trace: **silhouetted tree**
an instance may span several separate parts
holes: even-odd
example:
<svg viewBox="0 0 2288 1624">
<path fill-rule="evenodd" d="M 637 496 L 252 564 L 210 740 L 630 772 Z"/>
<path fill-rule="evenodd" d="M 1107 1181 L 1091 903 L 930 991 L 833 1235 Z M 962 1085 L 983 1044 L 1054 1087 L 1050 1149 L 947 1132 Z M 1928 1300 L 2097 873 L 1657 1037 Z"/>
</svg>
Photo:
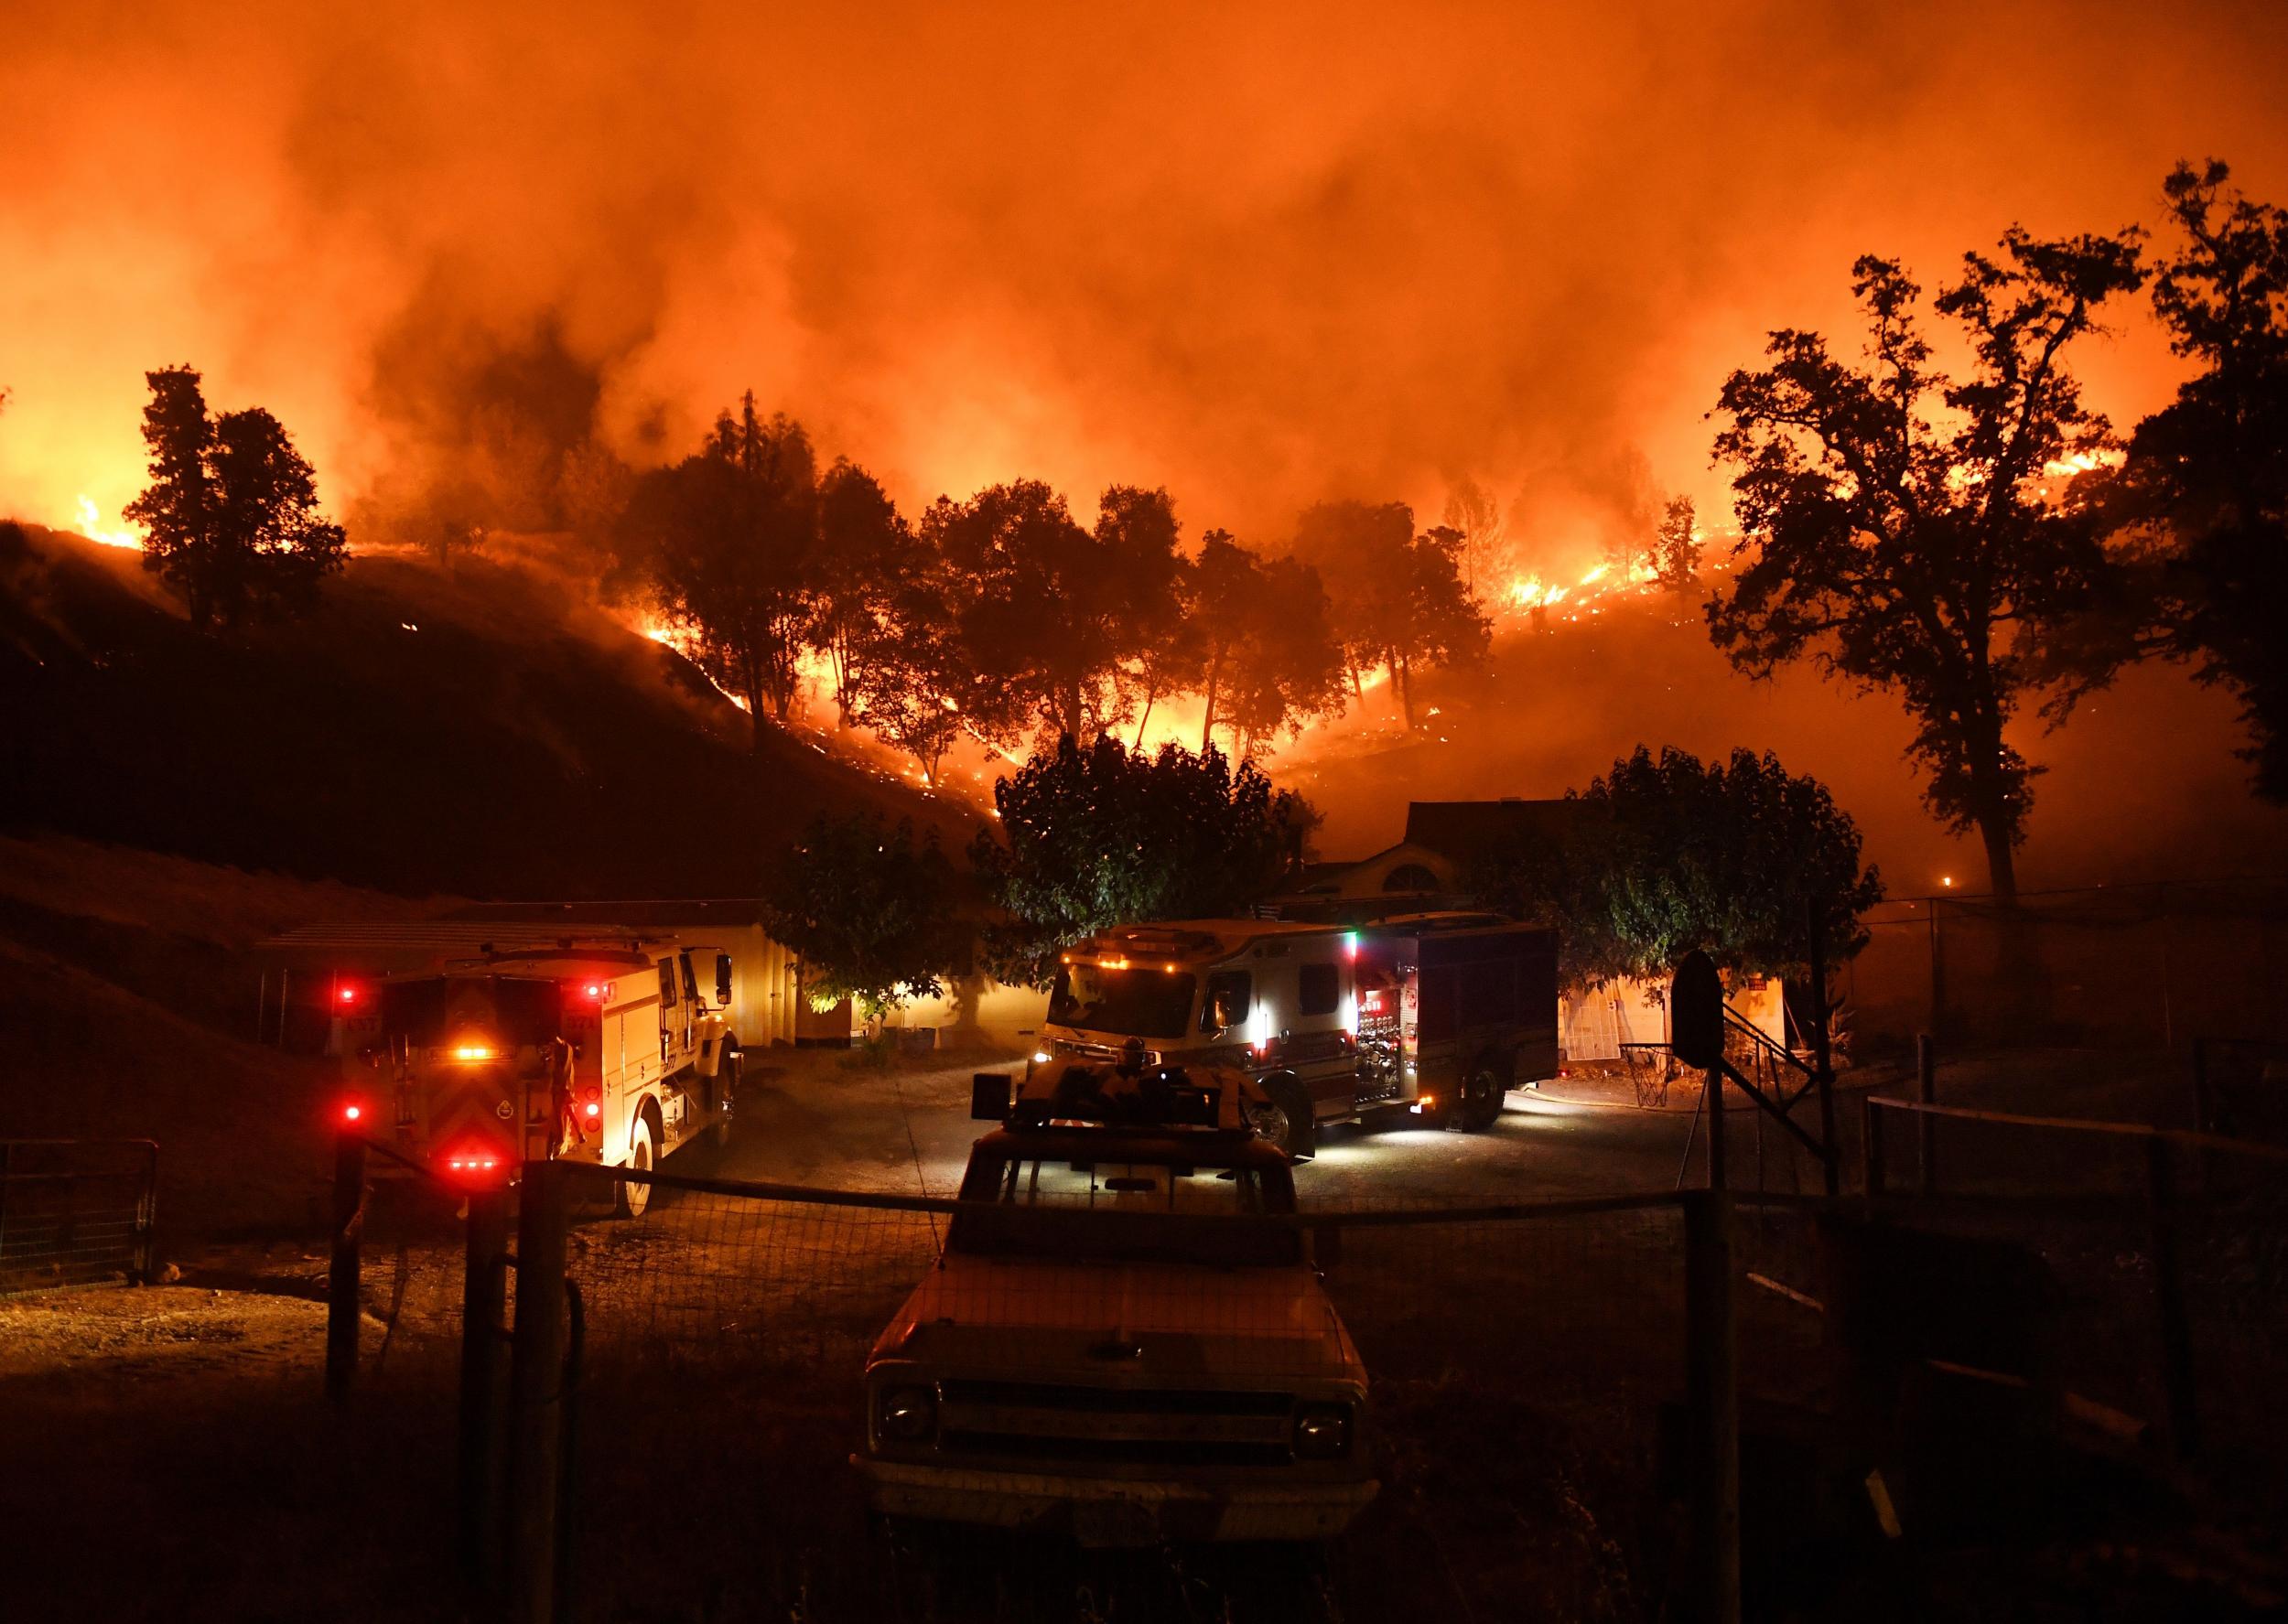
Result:
<svg viewBox="0 0 2288 1624">
<path fill-rule="evenodd" d="M 1688 753 L 1666 747 L 1657 760 L 1642 747 L 1581 791 L 1568 792 L 1581 812 L 1569 839 L 1491 852 L 1474 869 L 1468 883 L 1489 904 L 1521 916 L 1544 919 L 1560 930 L 1562 972 L 1569 985 L 1590 986 L 1620 978 L 1664 978 L 1686 952 L 1703 948 L 1724 969 L 1757 973 L 1800 974 L 1808 963 L 1808 917 L 1815 898 L 1825 907 L 1825 949 L 1832 963 L 1857 953 L 1869 938 L 1858 917 L 1883 896 L 1879 875 L 1860 864 L 1861 838 L 1855 823 L 1815 779 L 1788 775 L 1775 757 L 1735 748 L 1727 763 L 1704 763 Z"/>
<path fill-rule="evenodd" d="M 743 397 L 739 416 L 723 413 L 700 453 L 639 482 L 630 521 L 649 541 L 662 610 L 694 635 L 693 656 L 715 681 L 744 702 L 750 714 L 752 747 L 761 750 L 766 714 L 784 721 L 794 698 L 799 654 L 811 618 L 817 554 L 817 494 L 813 451 L 801 426 L 782 415 L 761 418 L 751 392 Z"/>
<path fill-rule="evenodd" d="M 1190 564 L 1179 553 L 1179 526 L 1166 489 L 1112 486 L 1103 493 L 1095 535 L 1114 575 L 1109 584 L 1117 600 L 1113 712 L 1122 720 L 1135 715 L 1139 746 L 1153 707 L 1160 699 L 1193 686 L 1204 665 L 1188 613 Z"/>
<path fill-rule="evenodd" d="M 1418 668 L 1473 665 L 1481 662 L 1490 649 L 1491 627 L 1460 578 L 1458 563 L 1463 541 L 1460 532 L 1439 526 L 1408 541 L 1399 561 L 1399 574 L 1387 601 L 1384 627 L 1389 666 L 1408 729 L 1415 726 L 1412 683 Z"/>
<path fill-rule="evenodd" d="M 151 483 L 123 514 L 146 532 L 143 562 L 184 595 L 194 625 L 233 628 L 251 613 L 306 607 L 323 577 L 342 568 L 346 544 L 341 528 L 318 516 L 313 470 L 277 420 L 258 407 L 210 416 L 196 370 L 181 366 L 146 373 L 153 398 L 145 409 L 143 436 L 150 453 Z"/>
<path fill-rule="evenodd" d="M 2045 465 L 2100 443 L 2107 425 L 2084 406 L 2065 359 L 2072 343 L 2093 329 L 2099 305 L 2140 282 L 2133 233 L 2042 241 L 2013 227 L 1999 261 L 1974 253 L 1933 307 L 1960 327 L 1973 362 L 1959 378 L 1937 371 L 1915 314 L 1920 290 L 1895 263 L 1867 255 L 1854 264 L 1854 288 L 1869 317 L 1871 364 L 1859 369 L 1834 359 L 1819 334 L 1795 329 L 1773 333 L 1765 370 L 1734 371 L 1721 389 L 1717 457 L 1734 465 L 1743 566 L 1708 608 L 1712 638 L 1740 669 L 1759 676 L 1800 657 L 1865 686 L 1897 692 L 1917 726 L 1910 754 L 1926 771 L 1926 800 L 1950 829 L 1980 833 L 1994 892 L 2010 897 L 2035 771 L 2003 735 L 2033 677 L 2026 645 L 2033 627 L 2069 608 L 2102 564 L 2088 528 L 2050 504 L 2039 489 Z"/>
<path fill-rule="evenodd" d="M 1125 599 L 1119 564 L 1098 538 L 1074 522 L 1063 500 L 1042 482 L 1023 480 L 986 489 L 962 503 L 941 496 L 916 525 L 923 543 L 944 561 L 960 583 L 957 602 L 964 642 L 980 662 L 979 674 L 1002 687 L 1037 718 L 1042 733 L 1094 737 L 1103 726 L 1124 644 L 1118 613 Z"/>
<path fill-rule="evenodd" d="M 1465 591 L 1481 606 L 1499 601 L 1508 586 L 1506 577 L 1509 556 L 1503 514 L 1496 500 L 1477 481 L 1466 479 L 1452 488 L 1442 511 L 1443 524 L 1464 538 L 1458 555 Z"/>
<path fill-rule="evenodd" d="M 847 996 L 859 1005 L 870 1021 L 912 999 L 940 995 L 945 977 L 967 957 L 966 933 L 957 920 L 955 874 L 933 840 L 918 844 L 910 821 L 890 828 L 877 813 L 820 818 L 765 878 L 766 929 L 801 960 L 804 988 L 815 1007 L 829 1008 Z"/>
<path fill-rule="evenodd" d="M 847 725 L 851 719 L 869 650 L 880 645 L 893 604 L 923 562 L 912 530 L 880 485 L 865 469 L 839 459 L 820 482 L 818 496 L 819 532 L 814 607 L 809 637 L 829 661 L 838 717 Z"/>
<path fill-rule="evenodd" d="M 2118 477 L 2086 479 L 2090 505 L 2114 531 L 2119 575 L 2110 623 L 2118 633 L 2075 651 L 2085 665 L 2080 689 L 2104 682 L 2124 661 L 2153 653 L 2193 661 L 2199 680 L 2226 685 L 2239 700 L 2258 793 L 2288 801 L 2288 210 L 2253 202 L 2228 186 L 2229 167 L 2213 159 L 2199 171 L 2181 163 L 2164 183 L 2169 211 L 2182 243 L 2153 277 L 2153 302 L 2177 351 L 2203 368 L 2165 407 L 2138 424 Z"/>
<path fill-rule="evenodd" d="M 1244 762 L 1236 770 L 1214 748 L 1196 755 L 1171 744 L 1155 752 L 1134 751 L 1106 734 L 1084 748 L 1068 736 L 995 787 L 998 825 L 979 834 L 972 848 L 973 862 L 993 901 L 1011 921 L 986 932 L 988 960 L 1001 978 L 1045 985 L 1056 947 L 1093 929 L 1126 921 L 1233 915 L 1275 888 L 1315 819 L 1305 802 Z"/>
<path fill-rule="evenodd" d="M 1223 531 L 1209 532 L 1189 575 L 1189 623 L 1202 661 L 1198 690 L 1204 699 L 1201 751 L 1207 751 L 1219 726 L 1232 730 L 1235 758 L 1245 761 L 1257 747 L 1310 717 L 1341 709 L 1347 668 L 1342 642 L 1333 629 L 1331 605 L 1315 569 L 1292 558 L 1263 561 Z"/>
<path fill-rule="evenodd" d="M 1671 498 L 1654 533 L 1648 555 L 1654 583 L 1681 595 L 1692 592 L 1699 585 L 1701 543 L 1696 533 L 1697 523 L 1694 504 L 1689 496 Z"/>
<path fill-rule="evenodd" d="M 1390 661 L 1392 599 L 1405 593 L 1406 556 L 1415 534 L 1411 511 L 1402 503 L 1376 504 L 1346 500 L 1318 503 L 1300 515 L 1291 554 L 1318 570 L 1344 652 L 1354 697 L 1364 704 L 1364 674 Z"/>
</svg>

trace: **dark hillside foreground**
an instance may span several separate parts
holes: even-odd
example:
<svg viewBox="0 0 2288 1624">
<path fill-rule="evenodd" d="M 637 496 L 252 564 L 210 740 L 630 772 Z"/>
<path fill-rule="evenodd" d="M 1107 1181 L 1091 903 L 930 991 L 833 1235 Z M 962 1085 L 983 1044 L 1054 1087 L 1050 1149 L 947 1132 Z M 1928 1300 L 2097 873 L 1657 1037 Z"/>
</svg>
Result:
<svg viewBox="0 0 2288 1624">
<path fill-rule="evenodd" d="M 29 840 L 0 836 L 0 1027 L 9 1038 L 0 1066 L 0 1137 L 140 1138 L 158 1141 L 158 1257 L 171 1261 L 192 1238 L 246 1231 L 306 1235 L 317 1223 L 335 1072 L 330 1061 L 283 1052 L 254 1039 L 262 985 L 252 948 L 275 931 L 313 918 L 376 920 L 418 916 L 452 899 L 416 902 L 331 883 L 312 883 L 53 836 Z"/>
<path fill-rule="evenodd" d="M 42 828 L 218 862 L 416 894 L 442 891 L 494 898 L 749 894 L 764 855 L 818 813 L 874 806 L 963 841 L 969 820 L 944 803 L 920 800 L 775 730 L 751 754 L 748 722 L 684 659 L 599 612 L 564 577 L 526 564 L 464 558 L 448 573 L 411 555 L 355 556 L 308 619 L 254 627 L 233 642 L 197 635 L 130 554 L 32 526 L 0 529 L 0 756 L 9 763 L 0 827 Z"/>
</svg>

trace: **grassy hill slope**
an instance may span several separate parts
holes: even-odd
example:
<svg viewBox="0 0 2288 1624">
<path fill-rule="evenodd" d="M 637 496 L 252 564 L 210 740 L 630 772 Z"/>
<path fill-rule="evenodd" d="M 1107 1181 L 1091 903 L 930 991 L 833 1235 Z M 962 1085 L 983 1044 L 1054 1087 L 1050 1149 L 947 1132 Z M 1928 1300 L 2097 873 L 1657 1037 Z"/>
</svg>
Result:
<svg viewBox="0 0 2288 1624">
<path fill-rule="evenodd" d="M 820 811 L 868 806 L 914 818 L 955 846 L 969 834 L 966 817 L 774 730 L 750 753 L 748 723 L 679 654 L 630 632 L 543 565 L 466 560 L 449 573 L 404 555 L 356 557 L 307 619 L 252 628 L 230 640 L 196 634 L 132 554 L 28 526 L 0 528 L 0 754 L 8 763 L 0 823 L 409 894 L 445 891 L 493 898 L 751 894 L 763 862 Z"/>
</svg>

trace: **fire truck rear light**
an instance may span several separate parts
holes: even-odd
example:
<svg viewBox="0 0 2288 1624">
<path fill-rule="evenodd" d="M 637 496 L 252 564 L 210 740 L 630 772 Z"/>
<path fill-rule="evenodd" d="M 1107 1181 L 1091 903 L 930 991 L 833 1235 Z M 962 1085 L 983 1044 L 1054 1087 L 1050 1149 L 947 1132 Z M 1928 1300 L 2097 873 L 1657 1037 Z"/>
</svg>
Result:
<svg viewBox="0 0 2288 1624">
<path fill-rule="evenodd" d="M 592 1000 L 600 1001 L 604 996 L 606 988 L 600 984 L 587 984 L 583 989 L 584 995 Z"/>
<path fill-rule="evenodd" d="M 355 1004 L 359 996 L 358 989 L 353 986 L 344 985 L 340 988 L 338 994 L 339 1002 L 344 1005 Z"/>
<path fill-rule="evenodd" d="M 345 1121 L 355 1122 L 362 1118 L 362 1107 L 356 1104 L 351 1104 L 344 1108 L 343 1114 Z"/>
<path fill-rule="evenodd" d="M 586 1113 L 588 1118 L 597 1118 L 600 1113 L 600 1105 L 590 1102 L 586 1107 Z"/>
<path fill-rule="evenodd" d="M 483 1061 L 494 1059 L 494 1051 L 491 1047 L 482 1045 L 461 1045 L 453 1049 L 454 1059 L 463 1061 Z"/>
</svg>

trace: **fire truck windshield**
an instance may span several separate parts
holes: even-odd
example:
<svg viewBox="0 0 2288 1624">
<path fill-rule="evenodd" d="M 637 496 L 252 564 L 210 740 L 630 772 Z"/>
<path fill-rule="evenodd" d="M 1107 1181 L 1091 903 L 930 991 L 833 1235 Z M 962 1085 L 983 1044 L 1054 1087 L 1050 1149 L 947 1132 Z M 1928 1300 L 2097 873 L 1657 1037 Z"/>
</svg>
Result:
<svg viewBox="0 0 2288 1624">
<path fill-rule="evenodd" d="M 451 976 L 384 984 L 380 1000 L 383 1037 L 418 1047 L 440 1046 L 474 1031 L 509 1049 L 544 1044 L 559 1036 L 562 993 L 556 982 L 480 976 Z"/>
<path fill-rule="evenodd" d="M 1158 1038 L 1181 1038 L 1187 1030 L 1195 985 L 1195 977 L 1151 967 L 1108 968 L 1087 964 L 1062 966 L 1054 983 L 1048 1014 L 1051 1023 L 1098 1032 Z"/>
</svg>

